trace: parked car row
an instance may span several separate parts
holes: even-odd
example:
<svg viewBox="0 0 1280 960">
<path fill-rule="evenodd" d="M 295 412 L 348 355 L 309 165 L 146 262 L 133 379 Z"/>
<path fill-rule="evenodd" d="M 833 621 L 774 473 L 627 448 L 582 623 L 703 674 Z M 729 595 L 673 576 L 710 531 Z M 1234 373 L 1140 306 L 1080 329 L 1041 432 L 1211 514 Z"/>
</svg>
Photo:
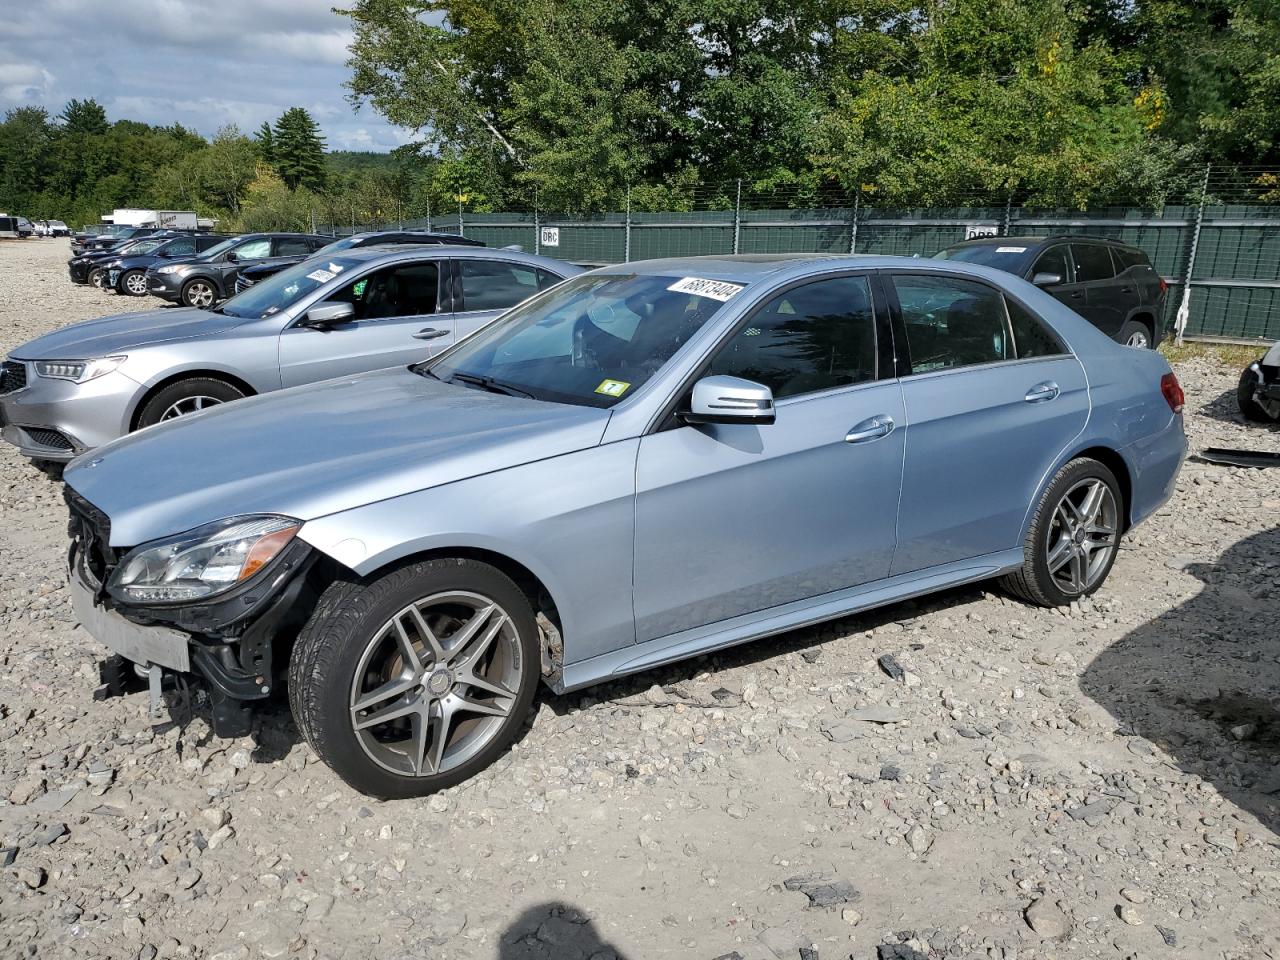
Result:
<svg viewBox="0 0 1280 960">
<path fill-rule="evenodd" d="M 384 798 L 424 795 L 474 776 L 510 747 L 542 682 L 561 692 L 939 589 L 993 578 L 1028 603 L 1055 607 L 1094 593 L 1107 578 L 1123 535 L 1169 499 L 1186 450 L 1180 384 L 1159 352 L 1122 347 L 1041 286 L 963 257 L 740 256 L 636 261 L 586 272 L 551 259 L 466 245 L 349 245 L 280 269 L 214 308 L 141 312 L 65 327 L 15 349 L 0 371 L 2 437 L 32 458 L 70 460 L 64 475 L 71 519 L 70 586 L 79 623 L 159 688 L 167 675 L 198 676 L 209 691 L 216 734 L 244 734 L 254 705 L 286 688 L 296 724 L 318 755 L 354 788 Z M 1088 284 L 1070 247 L 1060 276 Z"/>
</svg>

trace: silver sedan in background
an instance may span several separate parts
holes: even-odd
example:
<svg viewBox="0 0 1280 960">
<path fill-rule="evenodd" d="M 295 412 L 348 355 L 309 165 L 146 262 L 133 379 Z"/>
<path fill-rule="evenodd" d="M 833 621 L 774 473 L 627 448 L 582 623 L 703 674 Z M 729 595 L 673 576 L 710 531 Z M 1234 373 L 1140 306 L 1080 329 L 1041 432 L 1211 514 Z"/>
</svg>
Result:
<svg viewBox="0 0 1280 960">
<path fill-rule="evenodd" d="M 430 248 L 419 245 L 348 251 L 300 263 L 243 292 L 212 311 L 192 308 L 154 310 L 88 321 L 52 332 L 16 348 L 0 369 L 0 436 L 34 460 L 61 462 L 132 431 L 242 397 L 326 379 L 421 361 L 435 355 L 528 297 L 582 270 L 562 262 L 512 251 L 462 247 Z"/>
</svg>

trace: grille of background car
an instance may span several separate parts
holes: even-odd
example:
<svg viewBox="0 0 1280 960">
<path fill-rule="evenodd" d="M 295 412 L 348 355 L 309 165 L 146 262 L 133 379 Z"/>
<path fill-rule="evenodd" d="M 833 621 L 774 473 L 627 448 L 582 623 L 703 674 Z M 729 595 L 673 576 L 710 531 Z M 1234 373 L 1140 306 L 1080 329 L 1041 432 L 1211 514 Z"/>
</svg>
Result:
<svg viewBox="0 0 1280 960">
<path fill-rule="evenodd" d="M 17 361 L 5 361 L 0 368 L 0 394 L 7 394 L 21 389 L 27 385 L 27 373 L 25 364 Z"/>
<path fill-rule="evenodd" d="M 244 290 L 252 286 L 256 282 L 251 279 L 246 278 L 242 275 L 239 275 L 235 281 L 234 290 L 237 295 Z"/>
</svg>

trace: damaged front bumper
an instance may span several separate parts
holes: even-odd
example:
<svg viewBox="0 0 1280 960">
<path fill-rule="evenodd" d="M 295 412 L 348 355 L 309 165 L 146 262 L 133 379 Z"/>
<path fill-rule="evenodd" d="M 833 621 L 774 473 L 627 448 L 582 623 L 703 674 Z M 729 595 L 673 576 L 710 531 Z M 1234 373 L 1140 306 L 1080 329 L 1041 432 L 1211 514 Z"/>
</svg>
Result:
<svg viewBox="0 0 1280 960">
<path fill-rule="evenodd" d="M 220 736 L 241 736 L 249 731 L 252 702 L 270 697 L 276 686 L 278 640 L 290 632 L 298 617 L 302 595 L 307 588 L 307 573 L 320 555 L 306 543 L 296 539 L 259 573 L 222 595 L 191 603 L 148 606 L 121 604 L 104 589 L 113 568 L 126 551 L 109 547 L 109 520 L 68 487 L 65 494 L 71 514 L 70 526 L 69 579 L 73 605 L 78 621 L 96 640 L 152 678 L 153 697 L 162 671 L 199 677 L 211 696 L 214 733 Z"/>
</svg>

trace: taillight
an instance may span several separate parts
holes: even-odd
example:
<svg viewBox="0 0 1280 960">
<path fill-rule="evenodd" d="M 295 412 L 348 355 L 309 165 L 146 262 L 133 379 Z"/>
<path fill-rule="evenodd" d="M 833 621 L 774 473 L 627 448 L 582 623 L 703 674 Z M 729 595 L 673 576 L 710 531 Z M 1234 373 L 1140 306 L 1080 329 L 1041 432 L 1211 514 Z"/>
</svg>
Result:
<svg viewBox="0 0 1280 960">
<path fill-rule="evenodd" d="M 1162 376 L 1160 383 L 1161 392 L 1173 413 L 1178 414 L 1183 412 L 1185 401 L 1184 393 L 1175 374 L 1170 372 Z"/>
<path fill-rule="evenodd" d="M 1160 276 L 1159 281 L 1160 295 L 1163 296 L 1167 293 L 1168 288 L 1168 284 L 1166 280 Z"/>
</svg>

